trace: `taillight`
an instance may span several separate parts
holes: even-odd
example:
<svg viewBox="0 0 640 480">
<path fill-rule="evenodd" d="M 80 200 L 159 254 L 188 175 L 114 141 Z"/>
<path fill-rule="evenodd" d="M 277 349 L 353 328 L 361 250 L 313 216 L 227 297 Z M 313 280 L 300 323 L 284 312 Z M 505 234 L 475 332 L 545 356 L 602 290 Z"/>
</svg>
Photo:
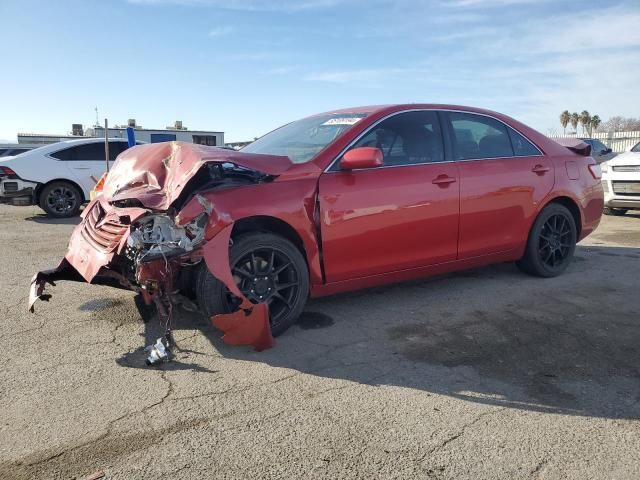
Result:
<svg viewBox="0 0 640 480">
<path fill-rule="evenodd" d="M 598 180 L 602 178 L 602 172 L 601 168 L 599 164 L 591 164 L 589 165 L 588 166 L 589 170 L 594 179 Z"/>
<path fill-rule="evenodd" d="M 5 166 L 0 166 L 0 174 L 4 175 L 13 176 L 11 175 L 16 176 L 18 175 L 9 167 Z"/>
</svg>

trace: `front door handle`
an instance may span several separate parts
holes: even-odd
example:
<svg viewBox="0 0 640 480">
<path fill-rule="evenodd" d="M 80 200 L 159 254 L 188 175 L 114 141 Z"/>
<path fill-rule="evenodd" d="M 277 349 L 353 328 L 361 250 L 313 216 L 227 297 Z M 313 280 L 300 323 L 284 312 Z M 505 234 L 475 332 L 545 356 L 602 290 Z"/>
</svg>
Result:
<svg viewBox="0 0 640 480">
<path fill-rule="evenodd" d="M 432 183 L 443 187 L 447 186 L 452 183 L 456 182 L 456 178 L 448 176 L 449 175 L 443 174 L 432 180 Z"/>
<path fill-rule="evenodd" d="M 533 172 L 539 175 L 543 175 L 550 170 L 550 168 L 539 164 L 537 164 L 532 168 L 532 172 Z"/>
</svg>

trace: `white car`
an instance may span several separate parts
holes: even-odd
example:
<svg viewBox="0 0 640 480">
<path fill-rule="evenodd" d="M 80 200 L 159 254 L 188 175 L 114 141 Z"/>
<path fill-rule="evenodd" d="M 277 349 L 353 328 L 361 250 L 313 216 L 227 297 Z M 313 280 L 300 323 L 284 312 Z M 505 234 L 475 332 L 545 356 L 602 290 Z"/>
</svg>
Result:
<svg viewBox="0 0 640 480">
<path fill-rule="evenodd" d="M 623 153 L 608 161 L 601 164 L 601 169 L 603 173 L 602 180 L 605 198 L 605 214 L 614 215 L 624 215 L 629 209 L 640 210 L 640 142 Z"/>
<path fill-rule="evenodd" d="M 94 178 L 99 179 L 106 170 L 104 138 L 89 138 L 61 142 L 43 146 L 4 160 L 0 160 L 0 202 L 15 205 L 38 205 L 48 214 L 55 217 L 69 217 L 77 215 L 81 205 L 89 200 L 91 190 L 95 184 Z M 109 156 L 111 162 L 128 147 L 127 139 L 109 139 Z"/>
</svg>

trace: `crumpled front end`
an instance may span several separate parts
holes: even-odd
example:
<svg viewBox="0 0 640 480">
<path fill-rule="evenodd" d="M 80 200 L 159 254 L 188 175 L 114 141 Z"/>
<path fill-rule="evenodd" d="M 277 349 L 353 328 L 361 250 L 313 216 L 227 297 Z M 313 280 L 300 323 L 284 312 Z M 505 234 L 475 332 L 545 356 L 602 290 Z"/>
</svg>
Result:
<svg viewBox="0 0 640 480">
<path fill-rule="evenodd" d="M 273 345 L 267 306 L 252 304 L 239 290 L 230 271 L 229 260 L 229 244 L 234 221 L 228 213 L 217 211 L 211 201 L 195 193 L 176 214 L 174 207 L 159 211 L 134 198 L 130 201 L 114 200 L 108 195 L 100 195 L 83 210 L 81 223 L 73 231 L 65 257 L 55 269 L 38 272 L 32 279 L 29 298 L 29 308 L 32 312 L 37 299 L 48 301 L 52 295 L 45 292 L 45 287 L 61 280 L 78 281 L 127 289 L 138 292 L 147 304 L 155 304 L 159 315 L 166 318 L 169 325 L 181 271 L 204 262 L 211 273 L 223 283 L 239 300 L 239 310 L 231 314 L 217 315 L 211 319 L 214 325 L 225 333 L 223 340 L 232 345 L 250 344 L 260 351 Z M 173 155 L 163 161 L 164 168 L 170 169 L 172 164 L 184 166 L 172 148 Z M 162 186 L 154 185 L 154 199 L 158 198 Z M 115 178 L 121 183 L 123 176 L 122 172 L 116 172 Z"/>
</svg>

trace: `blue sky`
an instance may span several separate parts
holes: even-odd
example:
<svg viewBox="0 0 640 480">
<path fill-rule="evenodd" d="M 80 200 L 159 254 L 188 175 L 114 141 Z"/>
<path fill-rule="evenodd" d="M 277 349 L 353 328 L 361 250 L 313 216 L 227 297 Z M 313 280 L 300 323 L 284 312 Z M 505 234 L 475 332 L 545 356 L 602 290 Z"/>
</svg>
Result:
<svg viewBox="0 0 640 480">
<path fill-rule="evenodd" d="M 339 107 L 400 102 L 437 102 L 479 106 L 505 112 L 544 132 L 559 128 L 558 115 L 564 109 L 597 113 L 604 119 L 614 115 L 640 116 L 640 1 L 550 0 L 239 0 L 0 0 L 0 57 L 3 67 L 0 76 L 0 139 L 14 141 L 16 132 L 66 133 L 75 121 L 89 125 L 95 121 L 94 107 L 113 124 L 135 117 L 146 128 L 161 128 L 180 118 L 189 129 L 224 130 L 228 141 L 249 139 L 293 119 Z"/>
</svg>

